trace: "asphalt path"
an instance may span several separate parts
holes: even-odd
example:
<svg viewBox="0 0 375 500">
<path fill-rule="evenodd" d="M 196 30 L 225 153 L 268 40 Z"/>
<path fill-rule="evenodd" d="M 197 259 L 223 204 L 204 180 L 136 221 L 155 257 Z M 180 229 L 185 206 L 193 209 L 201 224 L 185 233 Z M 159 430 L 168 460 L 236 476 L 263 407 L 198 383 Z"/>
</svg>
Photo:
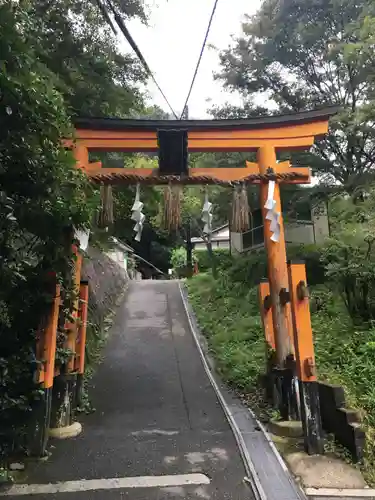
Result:
<svg viewBox="0 0 375 500">
<path fill-rule="evenodd" d="M 33 491 L 33 495 L 14 495 L 10 498 L 45 500 L 92 500 L 107 499 L 154 500 L 185 499 L 242 500 L 255 498 L 242 480 L 246 474 L 235 439 L 205 371 L 191 333 L 177 282 L 145 281 L 131 283 L 125 300 L 118 310 L 104 354 L 104 358 L 93 380 L 91 395 L 96 412 L 82 418 L 83 432 L 76 438 L 64 441 L 54 441 L 50 459 L 35 466 L 27 479 L 26 493 Z M 59 492 L 55 492 L 55 483 L 60 483 Z"/>
</svg>

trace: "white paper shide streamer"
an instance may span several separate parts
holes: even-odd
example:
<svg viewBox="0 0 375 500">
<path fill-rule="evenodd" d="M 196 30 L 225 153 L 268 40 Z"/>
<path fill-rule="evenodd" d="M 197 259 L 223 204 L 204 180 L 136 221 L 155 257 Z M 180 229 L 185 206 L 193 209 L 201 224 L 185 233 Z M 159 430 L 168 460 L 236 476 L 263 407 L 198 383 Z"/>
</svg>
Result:
<svg viewBox="0 0 375 500">
<path fill-rule="evenodd" d="M 267 210 L 266 219 L 270 221 L 270 231 L 273 233 L 270 239 L 274 242 L 279 242 L 280 236 L 280 222 L 281 214 L 276 209 L 276 202 L 274 199 L 275 181 L 271 180 L 268 187 L 268 195 L 267 200 L 264 206 Z"/>
<path fill-rule="evenodd" d="M 135 235 L 135 240 L 140 243 L 143 227 L 143 225 L 145 220 L 145 216 L 142 212 L 144 205 L 140 200 L 140 186 L 141 185 L 137 184 L 136 191 L 136 195 L 134 203 L 132 207 L 132 214 L 131 219 L 136 222 L 134 227 Z"/>
<path fill-rule="evenodd" d="M 74 232 L 75 238 L 79 241 L 79 245 L 81 250 L 86 251 L 88 247 L 90 234 L 90 230 L 78 229 L 74 228 Z"/>
<path fill-rule="evenodd" d="M 211 212 L 212 212 L 212 204 L 208 199 L 208 195 L 206 192 L 204 205 L 202 211 L 202 215 L 201 219 L 204 223 L 204 226 L 203 233 L 207 235 L 211 234 L 212 230 L 212 220 L 213 216 Z"/>
</svg>

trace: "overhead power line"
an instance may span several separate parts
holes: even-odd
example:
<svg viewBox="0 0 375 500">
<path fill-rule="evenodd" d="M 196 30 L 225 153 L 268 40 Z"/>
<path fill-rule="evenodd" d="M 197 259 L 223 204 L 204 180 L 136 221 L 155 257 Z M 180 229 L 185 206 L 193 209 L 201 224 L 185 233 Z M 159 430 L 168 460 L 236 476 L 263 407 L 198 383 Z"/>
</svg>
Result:
<svg viewBox="0 0 375 500">
<path fill-rule="evenodd" d="M 187 106 L 193 89 L 197 75 L 201 62 L 202 58 L 207 42 L 211 27 L 212 23 L 216 10 L 218 4 L 218 0 L 215 0 L 212 11 L 209 21 L 205 36 L 197 63 L 193 77 L 187 97 L 182 111 L 180 119 L 183 117 L 185 110 Z"/>
<path fill-rule="evenodd" d="M 131 47 L 137 56 L 146 71 L 152 79 L 169 108 L 176 119 L 178 119 L 177 115 L 163 91 L 146 61 L 142 53 L 125 25 L 124 21 L 115 8 L 110 0 L 106 0 L 107 5 L 108 5 L 112 12 L 115 20 L 118 26 Z M 96 0 L 97 3 L 104 17 L 110 26 L 112 30 L 116 35 L 117 33 L 115 27 L 114 27 L 105 5 L 100 0 Z"/>
<path fill-rule="evenodd" d="M 116 37 L 118 35 L 117 31 L 110 17 L 106 8 L 103 4 L 101 0 L 95 0 L 98 7 L 107 23 L 108 23 L 112 30 Z"/>
</svg>

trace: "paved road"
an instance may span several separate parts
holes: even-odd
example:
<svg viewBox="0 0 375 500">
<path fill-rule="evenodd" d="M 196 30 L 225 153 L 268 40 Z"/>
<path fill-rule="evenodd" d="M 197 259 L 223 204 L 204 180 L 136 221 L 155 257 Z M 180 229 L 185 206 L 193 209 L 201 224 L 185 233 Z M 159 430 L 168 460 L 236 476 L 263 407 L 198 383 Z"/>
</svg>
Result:
<svg viewBox="0 0 375 500">
<path fill-rule="evenodd" d="M 134 500 L 203 499 L 232 500 L 253 499 L 252 493 L 243 483 L 245 472 L 235 440 L 204 370 L 190 331 L 181 299 L 177 282 L 144 281 L 132 283 L 127 298 L 117 314 L 103 362 L 97 371 L 91 395 L 97 411 L 83 419 L 84 432 L 76 439 L 56 443 L 51 460 L 37 467 L 28 481 L 39 484 L 83 480 L 145 476 L 204 474 L 211 483 L 184 486 L 84 491 L 80 492 L 40 494 L 12 498 L 33 498 L 37 500 L 70 500 L 129 499 Z M 87 487 L 87 481 L 82 481 L 74 489 Z"/>
</svg>

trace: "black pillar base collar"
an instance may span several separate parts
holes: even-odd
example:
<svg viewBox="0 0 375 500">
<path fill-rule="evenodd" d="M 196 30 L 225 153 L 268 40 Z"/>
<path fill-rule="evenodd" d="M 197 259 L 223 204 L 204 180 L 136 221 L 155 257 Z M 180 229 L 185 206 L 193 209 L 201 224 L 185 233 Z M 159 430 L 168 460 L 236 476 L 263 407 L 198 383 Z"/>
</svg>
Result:
<svg viewBox="0 0 375 500">
<path fill-rule="evenodd" d="M 320 454 L 324 454 L 324 441 L 322 427 L 320 408 L 318 382 L 309 382 L 299 381 L 300 394 L 301 416 L 304 438 L 304 446 L 305 450 L 309 455 Z"/>
</svg>

